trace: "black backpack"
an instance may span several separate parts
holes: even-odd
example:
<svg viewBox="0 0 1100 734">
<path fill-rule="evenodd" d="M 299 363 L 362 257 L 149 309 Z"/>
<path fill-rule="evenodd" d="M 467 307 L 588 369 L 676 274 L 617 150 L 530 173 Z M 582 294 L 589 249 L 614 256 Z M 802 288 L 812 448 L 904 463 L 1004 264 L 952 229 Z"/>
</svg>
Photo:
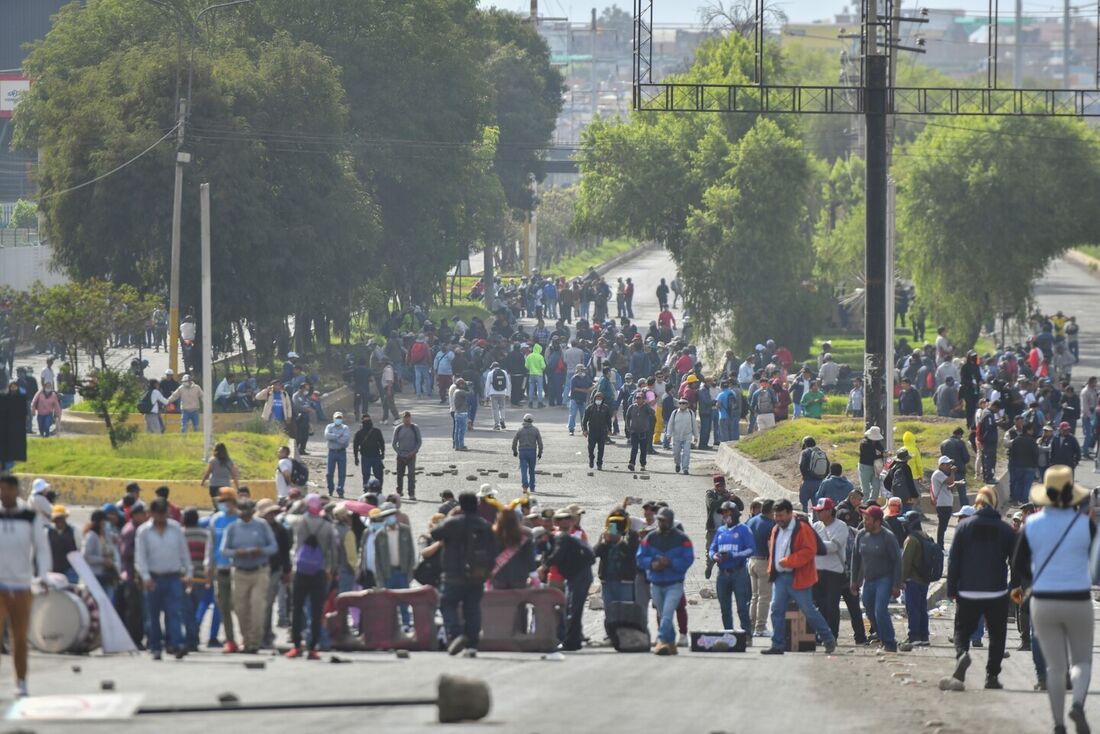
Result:
<svg viewBox="0 0 1100 734">
<path fill-rule="evenodd" d="M 494 390 L 501 391 L 507 388 L 507 375 L 503 369 L 497 368 L 493 373 L 491 380 L 491 384 Z"/>
<path fill-rule="evenodd" d="M 303 463 L 296 459 L 291 459 L 292 465 L 290 473 L 290 484 L 297 487 L 303 487 L 307 484 L 309 477 L 309 468 Z"/>
<path fill-rule="evenodd" d="M 494 539 L 490 527 L 484 523 L 478 524 L 468 523 L 474 527 L 468 527 L 463 552 L 463 567 L 468 580 L 481 582 L 488 579 L 495 564 Z"/>
<path fill-rule="evenodd" d="M 137 404 L 137 411 L 143 415 L 148 414 L 152 412 L 152 400 L 151 396 L 152 390 L 147 390 Z"/>
</svg>

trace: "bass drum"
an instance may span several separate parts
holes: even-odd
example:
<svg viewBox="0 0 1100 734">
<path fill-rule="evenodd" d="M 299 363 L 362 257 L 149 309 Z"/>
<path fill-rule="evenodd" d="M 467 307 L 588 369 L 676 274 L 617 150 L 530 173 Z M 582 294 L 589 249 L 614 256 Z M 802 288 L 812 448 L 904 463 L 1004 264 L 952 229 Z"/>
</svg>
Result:
<svg viewBox="0 0 1100 734">
<path fill-rule="evenodd" d="M 98 606 L 90 594 L 80 587 L 52 588 L 45 593 L 36 595 L 33 601 L 28 635 L 29 641 L 38 651 L 49 653 L 87 653 L 100 645 L 99 620 Z"/>
</svg>

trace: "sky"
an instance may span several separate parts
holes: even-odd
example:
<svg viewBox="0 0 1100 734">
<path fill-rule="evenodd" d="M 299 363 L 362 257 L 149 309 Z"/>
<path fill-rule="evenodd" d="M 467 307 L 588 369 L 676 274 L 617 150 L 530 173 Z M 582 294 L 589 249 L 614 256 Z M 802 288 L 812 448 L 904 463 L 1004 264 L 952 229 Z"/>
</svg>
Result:
<svg viewBox="0 0 1100 734">
<path fill-rule="evenodd" d="M 858 5 L 858 0 L 779 0 L 778 4 L 783 8 L 792 22 L 805 22 L 829 18 L 834 14 L 842 11 L 845 6 Z M 567 17 L 577 22 L 588 19 L 592 6 L 600 9 L 611 4 L 611 0 L 539 0 L 539 11 L 542 16 Z M 654 20 L 658 23 L 693 23 L 698 21 L 699 0 L 654 0 Z M 903 7 L 952 8 L 984 13 L 988 11 L 988 0 L 903 0 Z M 531 0 L 483 0 L 484 5 L 491 5 L 528 14 Z M 1047 11 L 1061 10 L 1062 6 L 1061 0 L 1024 0 L 1024 10 Z M 1013 5 L 1011 0 L 1000 2 L 1002 15 L 1010 13 Z M 633 5 L 632 0 L 616 0 L 619 6 L 629 11 Z"/>
</svg>

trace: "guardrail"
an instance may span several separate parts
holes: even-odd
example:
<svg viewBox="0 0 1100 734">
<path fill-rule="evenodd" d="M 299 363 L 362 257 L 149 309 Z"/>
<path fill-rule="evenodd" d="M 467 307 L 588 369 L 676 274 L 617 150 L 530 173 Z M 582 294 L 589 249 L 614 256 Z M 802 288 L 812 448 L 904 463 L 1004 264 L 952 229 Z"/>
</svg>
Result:
<svg viewBox="0 0 1100 734">
<path fill-rule="evenodd" d="M 38 230 L 18 228 L 16 229 L 0 228 L 0 248 L 13 247 L 36 247 L 46 244 Z"/>
</svg>

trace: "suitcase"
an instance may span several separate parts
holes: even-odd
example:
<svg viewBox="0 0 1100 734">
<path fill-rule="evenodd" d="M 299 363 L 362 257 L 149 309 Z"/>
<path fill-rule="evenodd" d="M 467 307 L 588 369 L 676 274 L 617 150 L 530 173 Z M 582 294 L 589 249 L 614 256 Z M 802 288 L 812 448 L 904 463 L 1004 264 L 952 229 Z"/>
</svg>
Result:
<svg viewBox="0 0 1100 734">
<path fill-rule="evenodd" d="M 613 602 L 604 610 L 605 616 L 605 630 L 616 651 L 623 652 L 648 652 L 650 648 L 650 639 L 648 631 L 645 608 L 632 602 Z"/>
</svg>

